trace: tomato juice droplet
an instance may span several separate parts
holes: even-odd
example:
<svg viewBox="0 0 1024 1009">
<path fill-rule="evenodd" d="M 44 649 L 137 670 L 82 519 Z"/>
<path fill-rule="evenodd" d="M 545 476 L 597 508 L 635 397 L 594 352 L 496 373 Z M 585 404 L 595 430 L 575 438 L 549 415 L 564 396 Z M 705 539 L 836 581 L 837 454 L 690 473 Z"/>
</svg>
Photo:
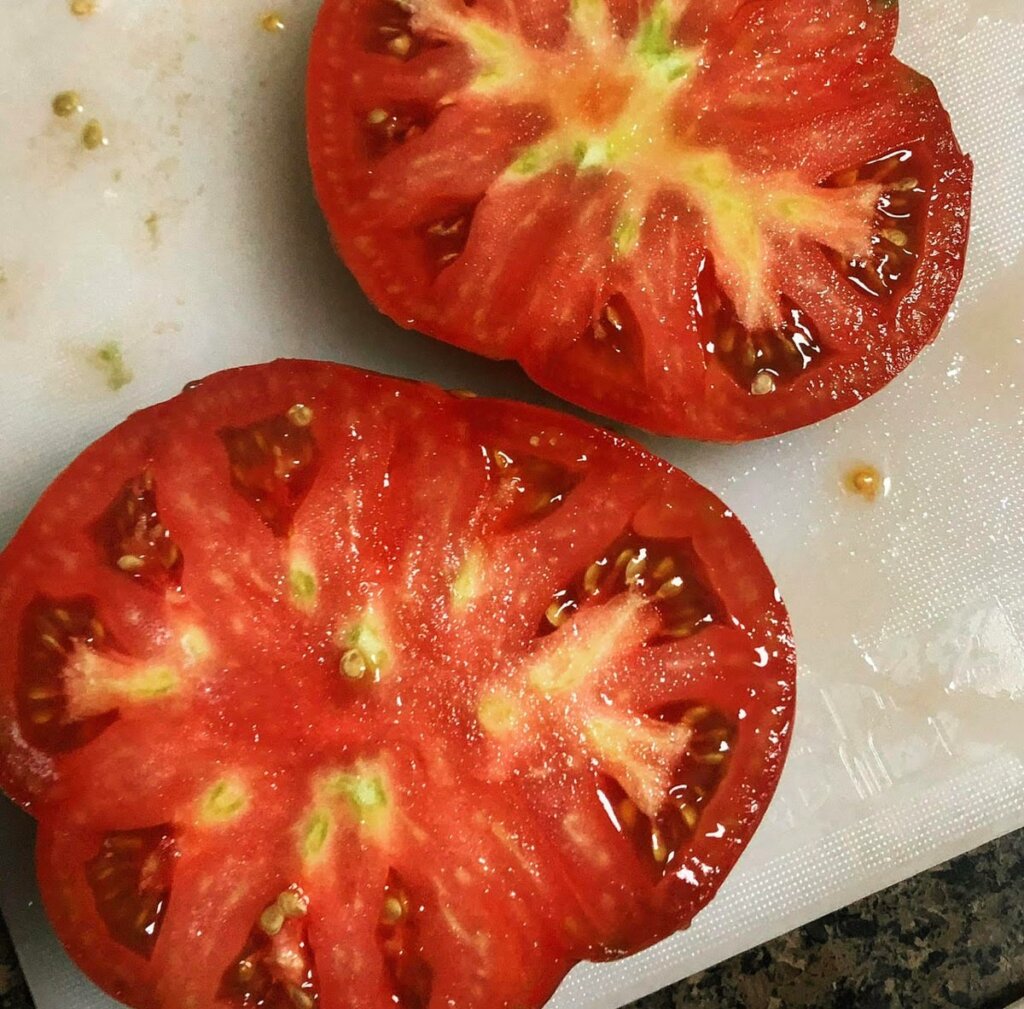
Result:
<svg viewBox="0 0 1024 1009">
<path fill-rule="evenodd" d="M 891 482 L 889 478 L 884 476 L 875 466 L 868 464 L 857 464 L 849 469 L 844 476 L 843 484 L 847 491 L 869 502 L 873 502 L 879 498 L 887 496 L 891 487 Z"/>
</svg>

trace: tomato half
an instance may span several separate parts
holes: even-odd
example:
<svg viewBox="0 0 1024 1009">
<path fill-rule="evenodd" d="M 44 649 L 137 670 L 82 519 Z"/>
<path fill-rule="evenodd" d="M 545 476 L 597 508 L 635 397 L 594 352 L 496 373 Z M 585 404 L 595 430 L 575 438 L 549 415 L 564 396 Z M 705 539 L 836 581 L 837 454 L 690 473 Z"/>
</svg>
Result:
<svg viewBox="0 0 1024 1009">
<path fill-rule="evenodd" d="M 811 423 L 855 404 L 884 386 L 936 335 L 960 282 L 968 227 L 972 171 L 931 82 L 892 57 L 897 0 L 325 0 L 313 39 L 308 84 L 309 153 L 318 196 L 340 252 L 371 300 L 396 322 L 492 358 L 516 360 L 543 387 L 599 413 L 665 434 L 728 441 L 762 437 Z"/>
<path fill-rule="evenodd" d="M 0 782 L 39 819 L 38 861 L 45 904 L 74 958 L 106 991 L 145 1009 L 261 1006 L 339 1009 L 540 1006 L 574 961 L 625 955 L 683 927 L 711 897 L 755 830 L 777 782 L 794 710 L 794 659 L 786 613 L 768 571 L 742 525 L 714 496 L 631 442 L 541 408 L 475 398 L 323 363 L 284 361 L 217 374 L 134 416 L 86 450 L 47 491 L 0 558 Z"/>
</svg>

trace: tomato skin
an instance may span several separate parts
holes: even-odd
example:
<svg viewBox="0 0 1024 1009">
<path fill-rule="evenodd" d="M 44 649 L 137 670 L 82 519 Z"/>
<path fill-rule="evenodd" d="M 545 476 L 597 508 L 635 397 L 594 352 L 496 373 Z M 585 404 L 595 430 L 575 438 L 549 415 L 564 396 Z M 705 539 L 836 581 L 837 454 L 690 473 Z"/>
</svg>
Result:
<svg viewBox="0 0 1024 1009">
<path fill-rule="evenodd" d="M 98 985 L 138 1009 L 268 1006 L 428 1009 L 438 1003 L 525 1009 L 541 1005 L 575 961 L 624 956 L 684 927 L 715 892 L 759 822 L 777 781 L 791 729 L 796 666 L 786 611 L 748 533 L 724 505 L 681 473 L 627 440 L 540 407 L 475 398 L 321 362 L 281 361 L 212 375 L 171 400 L 135 414 L 89 448 L 53 483 L 0 557 L 0 782 L 39 819 L 38 862 L 43 898 L 68 951 Z M 22 731 L 37 712 L 46 733 Z M 134 512 L 146 486 L 145 520 Z M 123 522 L 112 502 L 143 525 Z"/>
<path fill-rule="evenodd" d="M 612 68 L 629 83 L 629 36 L 664 6 L 650 1 L 628 11 L 607 4 L 611 27 L 597 41 L 612 48 L 591 68 L 584 43 L 573 42 L 569 4 L 512 0 L 453 9 L 443 0 L 408 0 L 411 37 L 431 46 L 402 59 L 365 45 L 378 5 L 325 0 L 314 32 L 308 78 L 307 123 L 309 154 L 317 195 L 339 252 L 370 300 L 395 322 L 495 360 L 515 360 L 539 385 L 588 410 L 662 434 L 728 442 L 771 436 L 821 420 L 864 400 L 896 377 L 937 334 L 962 278 L 971 207 L 972 163 L 961 150 L 933 84 L 892 56 L 898 5 L 866 1 L 686 5 L 672 43 L 700 54 L 700 69 L 676 92 L 647 101 L 661 104 L 674 139 L 659 162 L 656 133 L 648 163 L 576 168 L 568 153 L 520 179 L 514 167 L 555 139 L 602 133 L 583 111 L 565 113 L 565 93 L 592 74 L 595 100 L 610 102 Z M 913 151 L 927 197 L 914 212 L 914 236 L 887 253 L 904 257 L 913 280 L 880 300 L 851 283 L 839 258 L 876 256 L 894 227 L 879 205 L 844 232 L 826 208 L 799 222 L 765 223 L 764 208 L 746 194 L 796 188 L 817 200 L 828 178 L 903 148 Z M 787 374 L 764 362 L 771 383 L 755 393 L 756 357 L 737 376 L 721 358 L 729 325 L 709 328 L 693 295 L 708 262 L 753 347 L 776 346 L 791 302 L 813 319 L 826 353 Z M 467 25 L 483 26 L 535 54 L 536 70 L 517 68 L 502 87 L 493 83 L 490 51 L 476 53 Z M 729 159 L 725 182 L 681 184 L 668 168 L 688 157 Z M 621 347 L 593 334 L 605 306 L 626 304 L 632 331 Z M 637 192 L 647 193 L 626 254 L 618 254 L 615 238 Z M 752 221 L 759 230 L 759 248 L 741 262 L 728 262 L 728 252 Z M 438 259 L 431 228 L 450 235 Z M 563 82 L 555 54 L 574 67 Z M 746 201 L 750 222 L 730 217 Z"/>
</svg>

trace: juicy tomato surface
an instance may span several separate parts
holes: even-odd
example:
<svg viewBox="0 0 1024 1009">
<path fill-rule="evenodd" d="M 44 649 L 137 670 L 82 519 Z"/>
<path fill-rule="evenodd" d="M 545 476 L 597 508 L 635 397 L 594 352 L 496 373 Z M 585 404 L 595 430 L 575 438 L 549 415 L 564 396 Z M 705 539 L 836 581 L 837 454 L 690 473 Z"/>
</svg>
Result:
<svg viewBox="0 0 1024 1009">
<path fill-rule="evenodd" d="M 794 705 L 794 658 L 786 613 L 770 575 L 743 526 L 715 496 L 631 442 L 544 409 L 457 394 L 325 363 L 283 361 L 216 374 L 135 415 L 87 449 L 48 489 L 0 558 L 0 783 L 39 819 L 38 862 L 43 898 L 60 936 L 81 967 L 107 991 L 137 1007 L 348 1009 L 528 1009 L 541 1005 L 573 962 L 622 956 L 685 926 L 717 889 L 759 822 L 781 771 Z"/>
<path fill-rule="evenodd" d="M 314 34 L 308 81 L 308 145 L 318 196 L 340 252 L 370 298 L 395 321 L 492 358 L 515 359 L 541 386 L 599 413 L 665 434 L 729 441 L 761 437 L 804 425 L 854 405 L 886 384 L 935 336 L 959 284 L 968 229 L 972 171 L 931 82 L 891 56 L 897 23 L 897 0 L 326 0 Z"/>
</svg>

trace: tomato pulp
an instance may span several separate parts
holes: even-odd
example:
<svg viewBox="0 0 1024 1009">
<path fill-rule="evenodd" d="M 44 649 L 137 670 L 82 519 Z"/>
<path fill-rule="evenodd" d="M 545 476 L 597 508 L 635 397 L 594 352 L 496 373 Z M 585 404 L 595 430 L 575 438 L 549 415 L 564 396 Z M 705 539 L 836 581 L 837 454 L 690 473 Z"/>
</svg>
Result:
<svg viewBox="0 0 1024 1009">
<path fill-rule="evenodd" d="M 284 361 L 212 375 L 169 401 L 136 414 L 86 450 L 48 489 L 0 559 L 0 783 L 39 819 L 38 863 L 45 904 L 63 941 L 82 968 L 107 991 L 137 1007 L 259 1006 L 336 1009 L 538 1007 L 576 960 L 629 954 L 684 926 L 712 896 L 756 828 L 777 782 L 794 710 L 794 658 L 786 613 L 765 564 L 739 521 L 708 491 L 629 441 L 541 408 L 480 399 L 323 363 Z"/>
<path fill-rule="evenodd" d="M 340 252 L 372 301 L 397 322 L 492 358 L 515 359 L 540 385 L 590 410 L 661 433 L 725 441 L 761 437 L 808 424 L 855 404 L 884 386 L 936 335 L 959 284 L 968 229 L 971 171 L 931 82 L 891 56 L 898 19 L 894 0 L 328 0 L 314 32 L 308 83 L 309 153 L 318 196 Z"/>
</svg>

